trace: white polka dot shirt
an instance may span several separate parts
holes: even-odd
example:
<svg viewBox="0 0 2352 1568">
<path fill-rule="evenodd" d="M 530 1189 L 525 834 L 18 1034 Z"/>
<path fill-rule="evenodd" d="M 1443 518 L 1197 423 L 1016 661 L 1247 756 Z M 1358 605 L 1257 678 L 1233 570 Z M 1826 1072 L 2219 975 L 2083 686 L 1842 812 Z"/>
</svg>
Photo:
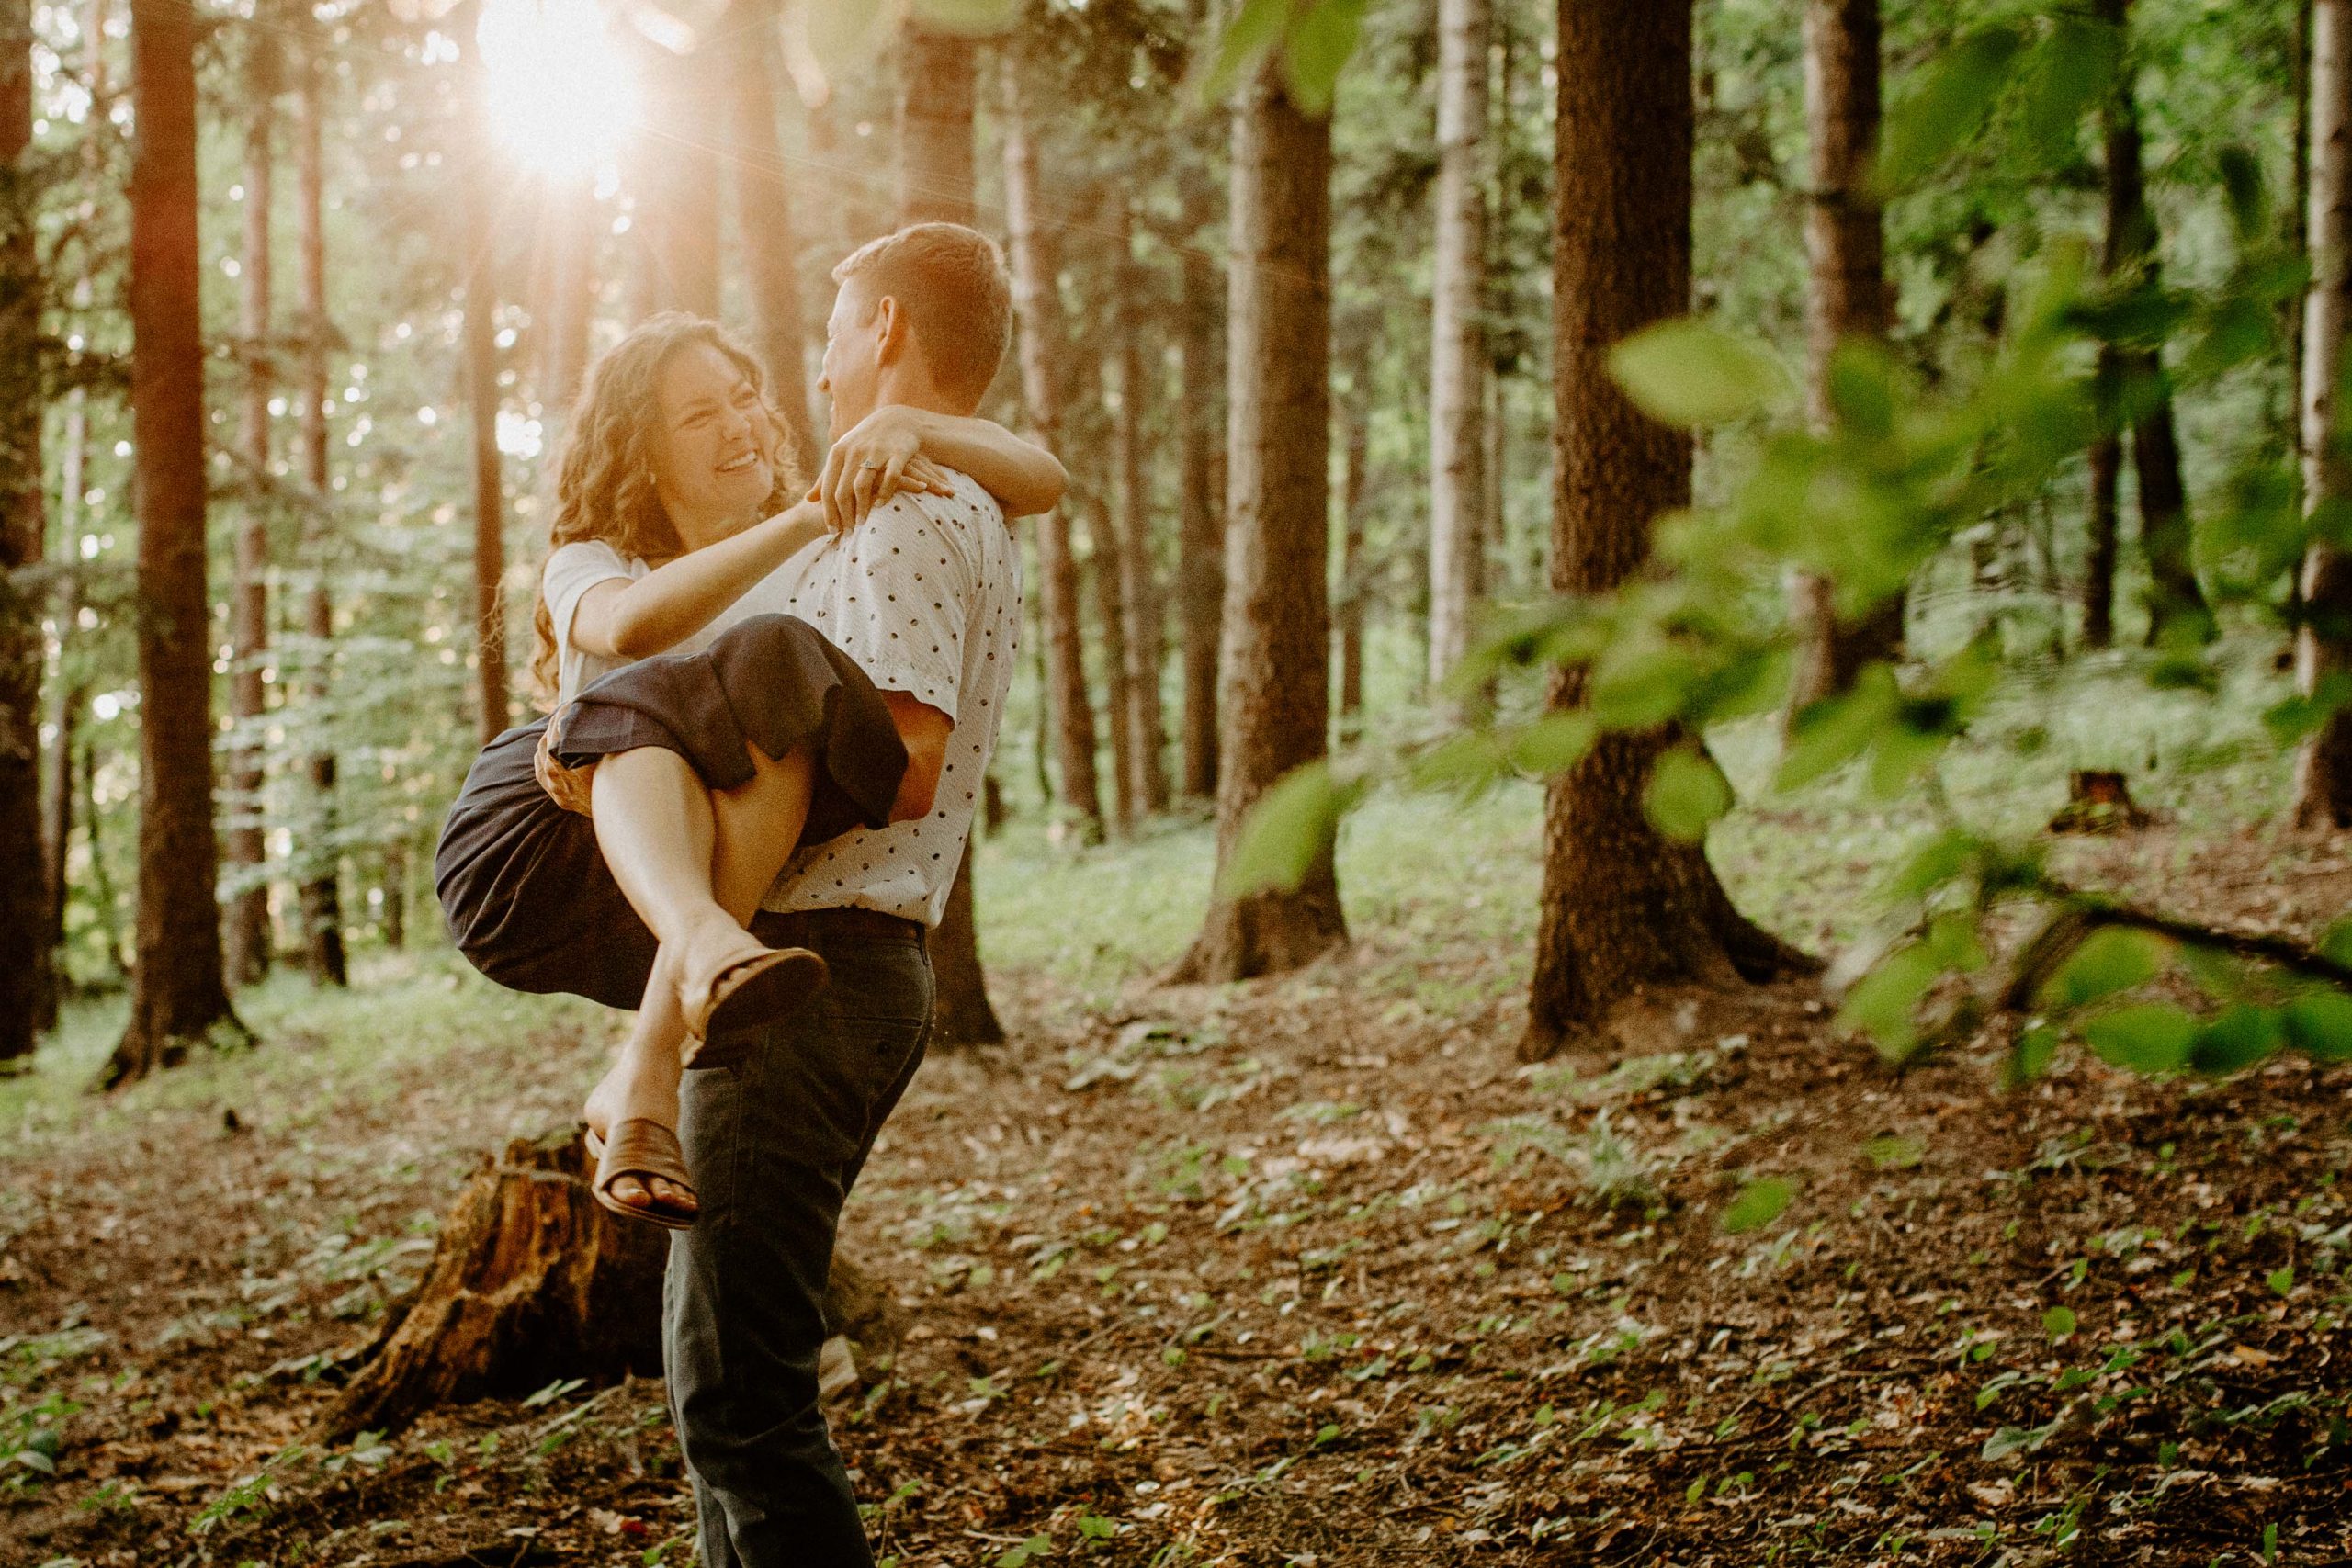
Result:
<svg viewBox="0 0 2352 1568">
<path fill-rule="evenodd" d="M 861 666 L 880 689 L 906 693 L 945 714 L 953 724 L 932 814 L 877 830 L 858 829 L 797 853 L 763 902 L 771 911 L 858 907 L 936 925 L 942 917 L 978 805 L 1017 656 L 1023 606 L 1019 554 L 996 501 L 974 479 L 952 473 L 954 495 L 901 494 L 848 534 L 813 543 L 777 570 L 758 595 L 763 605 L 808 619 Z"/>
</svg>

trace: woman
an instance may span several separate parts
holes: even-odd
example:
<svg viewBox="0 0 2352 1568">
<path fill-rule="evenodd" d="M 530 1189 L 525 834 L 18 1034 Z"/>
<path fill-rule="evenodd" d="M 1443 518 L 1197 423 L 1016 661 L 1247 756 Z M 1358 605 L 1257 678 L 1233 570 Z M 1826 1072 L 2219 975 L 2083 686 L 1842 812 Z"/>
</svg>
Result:
<svg viewBox="0 0 2352 1568">
<path fill-rule="evenodd" d="M 566 991 L 639 1011 L 633 1032 L 584 1109 L 598 1200 L 611 1210 L 675 1227 L 692 1224 L 695 1204 L 676 1135 L 681 1067 L 726 1066 L 761 1023 L 823 985 L 823 962 L 806 949 L 768 949 L 745 929 L 762 896 L 797 845 L 922 815 L 929 806 L 905 790 L 906 754 L 884 701 L 856 665 L 802 620 L 763 612 L 763 580 L 828 529 L 851 526 L 900 488 L 948 491 L 935 462 L 964 470 L 999 496 L 1009 517 L 1046 510 L 1062 493 L 1060 464 L 991 423 L 882 409 L 835 445 L 821 497 L 786 504 L 801 489 L 753 359 L 713 323 L 676 313 L 649 320 L 597 363 L 570 424 L 537 615 L 535 671 L 557 697 L 552 718 L 503 734 L 479 758 L 444 829 L 435 880 L 458 946 L 488 976 L 523 991 Z M 672 874 L 679 863 L 708 867 L 707 879 Z"/>
</svg>

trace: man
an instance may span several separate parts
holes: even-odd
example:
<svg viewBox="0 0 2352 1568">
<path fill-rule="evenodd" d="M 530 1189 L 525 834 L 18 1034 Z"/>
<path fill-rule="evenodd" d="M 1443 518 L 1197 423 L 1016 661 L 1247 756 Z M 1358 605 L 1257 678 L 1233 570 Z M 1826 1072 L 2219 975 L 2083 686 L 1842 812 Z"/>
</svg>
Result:
<svg viewBox="0 0 2352 1568">
<path fill-rule="evenodd" d="M 820 1309 L 841 1209 L 878 1131 L 919 1065 L 933 992 L 924 932 L 942 917 L 979 794 L 1014 662 L 1021 608 L 1018 555 L 996 502 L 969 478 L 951 473 L 952 496 L 904 492 L 850 532 L 809 547 L 777 572 L 784 611 L 805 617 L 857 660 L 888 701 L 910 751 L 910 790 L 929 790 L 930 814 L 878 831 L 856 830 L 795 856 L 752 929 L 770 944 L 810 946 L 829 961 L 831 982 L 804 1014 L 777 1021 L 741 1068 L 685 1075 L 681 1135 L 701 1201 L 697 1224 L 674 1235 L 665 1290 L 665 1357 L 673 1409 L 697 1495 L 702 1560 L 709 1568 L 865 1568 L 873 1562 L 842 1462 L 828 1434 L 819 1393 L 818 1358 L 828 1331 Z M 877 407 L 959 415 L 974 412 L 1000 364 L 1011 330 L 1010 288 L 1001 254 L 988 238 L 955 224 L 920 224 L 872 243 L 840 264 L 820 389 L 830 396 L 835 441 Z"/>
</svg>

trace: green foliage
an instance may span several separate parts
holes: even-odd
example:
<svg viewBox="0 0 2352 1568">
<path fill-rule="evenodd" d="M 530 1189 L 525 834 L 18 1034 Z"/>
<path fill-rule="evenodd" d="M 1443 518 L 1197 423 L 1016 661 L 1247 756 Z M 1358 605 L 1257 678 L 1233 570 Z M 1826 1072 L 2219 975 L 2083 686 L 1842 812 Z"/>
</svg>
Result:
<svg viewBox="0 0 2352 1568">
<path fill-rule="evenodd" d="M 1701 748 L 1680 746 L 1664 754 L 1656 764 L 1644 795 L 1644 807 L 1653 824 L 1668 838 L 1690 841 L 1703 840 L 1709 829 L 1735 805 L 1732 790 L 1720 767 Z"/>
<path fill-rule="evenodd" d="M 1294 771 L 1272 786 L 1251 812 L 1227 861 L 1217 891 L 1222 898 L 1239 898 L 1273 887 L 1295 887 L 1319 858 L 1329 855 L 1340 821 L 1362 787 L 1336 780 L 1329 764 L 1318 761 Z"/>
<path fill-rule="evenodd" d="M 1788 403 L 1792 385 L 1777 360 L 1758 346 L 1709 323 L 1687 319 L 1665 322 L 1630 337 L 1611 351 L 1611 372 L 1635 403 L 1655 419 L 1679 425 L 1708 425 L 1776 412 Z"/>
<path fill-rule="evenodd" d="M 1726 1234 L 1738 1235 L 1761 1228 L 1778 1219 L 1796 1196 L 1793 1185 L 1785 1179 L 1768 1176 L 1747 1183 L 1723 1213 L 1721 1224 Z"/>
</svg>

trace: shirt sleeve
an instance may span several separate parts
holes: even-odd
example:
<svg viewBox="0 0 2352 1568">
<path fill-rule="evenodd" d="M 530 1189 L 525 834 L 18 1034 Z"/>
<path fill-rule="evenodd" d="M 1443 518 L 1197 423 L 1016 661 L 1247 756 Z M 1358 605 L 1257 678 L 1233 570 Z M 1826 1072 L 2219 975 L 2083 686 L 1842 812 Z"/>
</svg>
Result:
<svg viewBox="0 0 2352 1568">
<path fill-rule="evenodd" d="M 600 540 L 570 542 L 552 552 L 543 569 L 542 592 L 550 615 L 552 635 L 559 649 L 571 649 L 570 633 L 579 603 L 588 590 L 601 582 L 613 580 L 631 581 L 631 573 L 617 552 Z"/>
<path fill-rule="evenodd" d="M 976 573 L 960 530 L 930 509 L 961 506 L 956 499 L 899 497 L 873 513 L 837 546 L 847 553 L 816 624 L 883 689 L 910 694 L 956 720 L 963 663 L 963 641 Z"/>
</svg>

